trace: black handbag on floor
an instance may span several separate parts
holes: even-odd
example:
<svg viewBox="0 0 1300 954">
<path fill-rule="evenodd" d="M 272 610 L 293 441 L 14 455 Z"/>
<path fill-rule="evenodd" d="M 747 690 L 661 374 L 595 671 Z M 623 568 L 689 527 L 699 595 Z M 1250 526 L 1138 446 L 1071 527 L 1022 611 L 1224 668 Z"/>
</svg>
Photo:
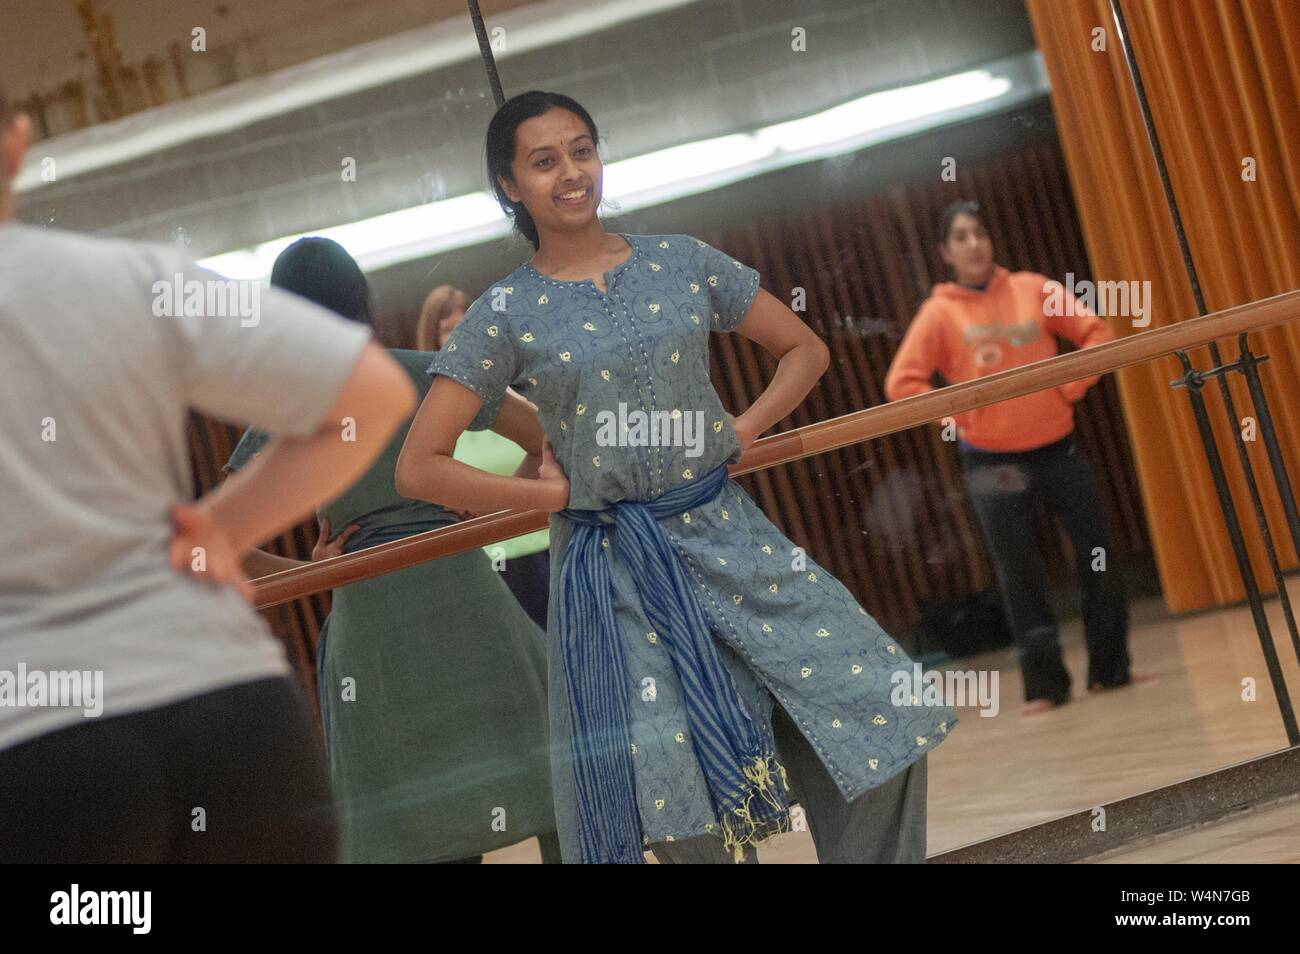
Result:
<svg viewBox="0 0 1300 954">
<path fill-rule="evenodd" d="M 941 651 L 951 657 L 963 657 L 1002 648 L 1013 644 L 1013 636 L 1007 621 L 1000 597 L 996 591 L 984 590 L 954 599 L 925 601 L 921 606 L 920 640 L 923 652 Z"/>
</svg>

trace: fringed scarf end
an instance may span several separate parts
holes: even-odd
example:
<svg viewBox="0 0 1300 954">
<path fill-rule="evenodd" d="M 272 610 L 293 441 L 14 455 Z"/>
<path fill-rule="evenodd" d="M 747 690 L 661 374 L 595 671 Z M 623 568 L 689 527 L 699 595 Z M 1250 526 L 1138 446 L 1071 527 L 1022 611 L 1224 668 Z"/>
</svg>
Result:
<svg viewBox="0 0 1300 954">
<path fill-rule="evenodd" d="M 724 849 L 731 849 L 735 863 L 742 863 L 746 846 L 758 847 L 775 835 L 791 831 L 791 825 L 788 807 L 776 788 L 778 778 L 784 791 L 789 791 L 786 769 L 772 756 L 757 756 L 751 765 L 744 767 L 743 772 L 749 785 L 740 804 L 722 814 L 720 821 Z M 762 804 L 751 808 L 756 797 L 761 799 Z"/>
</svg>

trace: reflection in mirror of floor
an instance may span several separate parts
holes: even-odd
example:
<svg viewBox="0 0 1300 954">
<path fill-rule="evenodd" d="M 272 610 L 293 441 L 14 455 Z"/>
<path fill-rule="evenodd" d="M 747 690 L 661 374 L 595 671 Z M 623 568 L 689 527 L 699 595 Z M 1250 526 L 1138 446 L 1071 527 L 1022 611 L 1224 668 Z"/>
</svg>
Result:
<svg viewBox="0 0 1300 954">
<path fill-rule="evenodd" d="M 1155 598 L 1133 603 L 1130 645 L 1134 671 L 1157 676 L 1156 682 L 1092 696 L 1083 691 L 1086 666 L 1079 619 L 1061 624 L 1067 664 L 1075 680 L 1074 702 L 1032 718 L 1020 715 L 1022 682 L 1011 650 L 948 663 L 950 670 L 999 669 L 999 713 L 981 718 L 976 708 L 962 708 L 958 730 L 930 756 L 928 851 L 930 855 L 1179 781 L 1285 748 L 1287 742 L 1248 607 L 1243 605 L 1171 619 Z M 1300 704 L 1300 670 L 1276 599 L 1265 602 L 1283 672 L 1292 691 L 1293 703 Z M 779 837 L 759 852 L 763 863 L 815 863 L 811 838 L 805 831 Z M 538 862 L 535 840 L 490 854 L 488 863 Z M 1142 850 L 1178 852 L 1179 835 Z M 1269 824 L 1263 813 L 1224 823 L 1245 826 Z M 1255 681 L 1257 701 L 1243 701 L 1243 679 Z M 1300 575 L 1287 580 L 1293 604 L 1300 603 Z M 1211 828 L 1191 834 L 1213 854 Z"/>
<path fill-rule="evenodd" d="M 1152 842 L 1113 852 L 1097 859 L 1095 863 L 1118 864 L 1300 864 L 1300 798 L 1292 798 L 1287 801 L 1228 818 L 1217 823 L 1182 832 L 1172 833 Z"/>
</svg>

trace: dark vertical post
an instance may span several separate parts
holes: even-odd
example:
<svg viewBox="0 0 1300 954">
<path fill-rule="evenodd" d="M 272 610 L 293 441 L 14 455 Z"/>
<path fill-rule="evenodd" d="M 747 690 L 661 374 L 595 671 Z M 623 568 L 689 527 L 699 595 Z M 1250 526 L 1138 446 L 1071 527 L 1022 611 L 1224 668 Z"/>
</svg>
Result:
<svg viewBox="0 0 1300 954">
<path fill-rule="evenodd" d="M 505 99 L 497 71 L 494 57 L 480 9 L 477 0 L 466 0 L 475 30 L 480 51 L 490 83 L 495 103 L 498 108 L 504 103 Z"/>
</svg>

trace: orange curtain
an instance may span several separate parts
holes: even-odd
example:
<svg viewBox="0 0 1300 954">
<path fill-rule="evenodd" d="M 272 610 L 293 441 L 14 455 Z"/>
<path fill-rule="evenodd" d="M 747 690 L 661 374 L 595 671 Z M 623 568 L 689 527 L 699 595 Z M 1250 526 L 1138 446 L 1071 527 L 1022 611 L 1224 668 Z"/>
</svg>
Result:
<svg viewBox="0 0 1300 954">
<path fill-rule="evenodd" d="M 1294 0 L 1124 0 L 1123 9 L 1208 309 L 1219 310 L 1300 287 L 1300 4 Z M 1153 328 L 1195 316 L 1194 300 L 1107 0 L 1026 0 L 1052 84 L 1052 96 L 1095 279 L 1151 282 Z M 1171 611 L 1188 611 L 1242 600 L 1244 593 L 1186 393 L 1168 386 L 1182 371 L 1173 357 L 1120 372 L 1120 389 L 1165 598 Z M 1300 486 L 1300 322 L 1253 335 L 1251 350 L 1271 356 L 1260 372 L 1292 479 Z M 1272 581 L 1217 382 L 1203 391 L 1261 589 L 1272 592 Z M 1247 443 L 1284 568 L 1297 565 L 1281 504 L 1270 478 L 1261 438 Z M 1239 416 L 1255 416 L 1244 380 L 1233 374 L 1229 380 Z M 1142 333 L 1124 318 L 1111 319 L 1117 334 Z M 1226 363 L 1239 355 L 1235 339 L 1219 343 Z M 1211 366 L 1208 348 L 1190 355 L 1200 370 Z"/>
</svg>

